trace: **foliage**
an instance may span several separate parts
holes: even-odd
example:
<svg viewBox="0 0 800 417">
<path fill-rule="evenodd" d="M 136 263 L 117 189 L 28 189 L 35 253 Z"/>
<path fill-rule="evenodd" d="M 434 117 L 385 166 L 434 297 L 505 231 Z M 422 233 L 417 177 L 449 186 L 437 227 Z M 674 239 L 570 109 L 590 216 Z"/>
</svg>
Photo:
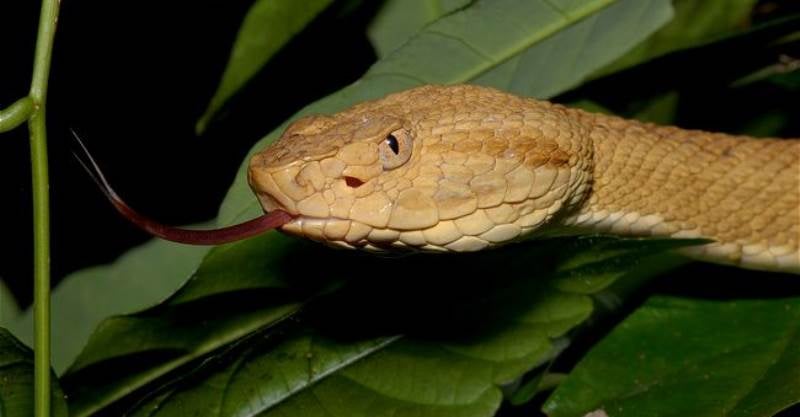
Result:
<svg viewBox="0 0 800 417">
<path fill-rule="evenodd" d="M 33 355 L 30 349 L 18 341 L 6 329 L 0 328 L 0 415 L 7 417 L 24 417 L 32 415 L 31 411 L 34 407 L 34 379 L 33 375 L 34 367 Z M 64 396 L 57 383 L 54 380 L 51 392 L 53 406 L 51 415 L 55 417 L 67 416 L 67 406 Z"/>
<path fill-rule="evenodd" d="M 581 361 L 553 394 L 544 407 L 547 414 L 556 417 L 580 416 L 601 408 L 610 415 L 629 416 L 656 415 L 668 408 L 673 415 L 710 416 L 770 416 L 795 403 L 800 402 L 800 339 L 797 334 L 800 323 L 800 299 L 784 299 L 748 301 L 706 301 L 658 297 L 650 300 L 619 325 Z"/>
<path fill-rule="evenodd" d="M 0 281 L 0 328 L 7 323 L 13 323 L 19 316 L 21 312 L 19 307 L 16 302 L 13 295 L 3 282 L 4 281 Z"/>
<path fill-rule="evenodd" d="M 60 373 L 66 369 L 83 347 L 94 329 L 103 319 L 112 315 L 140 310 L 159 302 L 182 285 L 208 250 L 204 247 L 185 246 L 163 241 L 152 241 L 126 253 L 112 264 L 88 268 L 72 274 L 52 292 L 53 305 L 52 309 L 53 337 L 59 341 L 53 348 L 53 368 Z M 29 310 L 16 319 L 5 324 L 20 339 L 29 343 L 33 342 L 32 326 L 33 312 Z"/>
<path fill-rule="evenodd" d="M 698 45 L 733 33 L 744 26 L 757 0 L 734 0 L 723 2 L 699 2 L 691 0 L 675 0 L 675 16 L 668 24 L 639 44 L 627 54 L 597 74 L 598 76 L 610 74 L 673 51 Z"/>
<path fill-rule="evenodd" d="M 513 381 L 563 348 L 565 332 L 587 318 L 593 309 L 590 294 L 596 293 L 631 271 L 641 257 L 694 242 L 670 241 L 630 241 L 605 238 L 561 239 L 475 255 L 462 256 L 457 267 L 447 258 L 383 259 L 361 254 L 333 254 L 324 249 L 271 234 L 213 251 L 187 286 L 161 305 L 134 315 L 110 318 L 100 325 L 77 361 L 63 378 L 74 415 L 88 415 L 144 386 L 150 393 L 165 373 L 211 352 L 213 359 L 171 373 L 178 380 L 164 397 L 159 389 L 138 411 L 155 415 L 175 415 L 189 403 L 198 409 L 217 409 L 218 415 L 236 415 L 246 405 L 252 412 L 292 414 L 304 406 L 320 389 L 335 398 L 352 397 L 342 415 L 377 415 L 376 406 L 388 414 L 414 412 L 449 415 L 491 415 L 502 397 L 495 385 Z M 322 267 L 291 268 L 302 259 L 315 259 Z M 507 265 L 503 278 L 486 280 L 498 264 Z M 260 333 L 226 348 L 232 341 L 261 328 Z M 326 409 L 328 400 L 318 399 Z"/>
<path fill-rule="evenodd" d="M 74 273 L 54 293 L 55 359 L 73 416 L 129 413 L 135 416 L 210 415 L 485 416 L 510 414 L 522 407 L 531 416 L 547 397 L 543 410 L 553 416 L 577 416 L 601 408 L 611 415 L 665 415 L 677 409 L 686 415 L 750 414 L 768 416 L 800 400 L 792 375 L 796 374 L 796 300 L 737 301 L 729 304 L 657 297 L 638 309 L 598 344 L 581 346 L 580 332 L 601 323 L 603 313 L 621 304 L 646 281 L 686 261 L 665 252 L 698 242 L 581 237 L 524 243 L 496 251 L 458 258 L 417 256 L 391 260 L 335 251 L 273 233 L 206 251 L 155 241 L 129 252 L 113 264 Z M 686 96 L 674 80 L 649 80 L 658 90 L 630 89 L 625 78 L 672 59 L 679 63 L 740 40 L 754 49 L 798 43 L 787 35 L 800 30 L 800 19 L 749 27 L 755 0 L 712 0 L 702 3 L 680 0 L 387 0 L 367 29 L 379 58 L 357 82 L 307 106 L 296 115 L 334 112 L 361 101 L 420 84 L 467 82 L 492 86 L 521 95 L 550 98 L 584 85 L 559 99 L 590 108 L 662 123 L 677 121 Z M 255 0 L 243 22 L 221 81 L 197 127 L 201 131 L 281 48 L 292 48 L 291 38 L 316 19 L 326 19 L 332 0 L 307 2 Z M 246 185 L 245 161 L 218 214 L 221 225 L 258 215 L 260 208 Z M 777 73 L 772 62 L 751 61 L 760 68 L 727 66 L 739 89 L 765 82 L 796 89 L 797 72 Z M 7 325 L 28 341 L 31 311 Z M 559 362 L 565 349 L 587 352 L 573 370 Z M 251 154 L 278 138 L 283 125 L 254 145 Z M 754 126 L 771 130 L 784 125 L 759 121 L 754 115 Z M 0 355 L 13 355 L 17 345 L 0 346 Z M 349 8 L 365 7 L 366 2 L 350 1 Z M 714 382 L 713 393 L 697 388 Z"/>
<path fill-rule="evenodd" d="M 297 33 L 303 29 L 313 18 L 332 2 L 332 0 L 307 0 L 300 2 L 293 0 L 256 0 L 249 10 L 240 30 L 218 88 L 214 94 L 205 112 L 197 123 L 196 130 L 202 134 L 209 121 L 232 95 L 243 87 L 267 61 Z"/>
</svg>

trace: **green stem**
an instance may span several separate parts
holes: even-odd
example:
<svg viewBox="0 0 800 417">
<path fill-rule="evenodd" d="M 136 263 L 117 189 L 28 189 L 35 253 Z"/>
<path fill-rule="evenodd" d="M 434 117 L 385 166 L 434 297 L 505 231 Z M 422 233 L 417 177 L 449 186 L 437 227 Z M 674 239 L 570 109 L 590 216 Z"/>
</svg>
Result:
<svg viewBox="0 0 800 417">
<path fill-rule="evenodd" d="M 35 408 L 35 417 L 49 417 L 51 408 L 50 377 L 50 244 L 49 187 L 45 106 L 55 30 L 59 8 L 59 0 L 42 0 L 30 93 L 35 109 L 29 120 L 30 143 L 32 167 L 34 229 L 34 324 Z"/>
<path fill-rule="evenodd" d="M 32 167 L 34 234 L 34 310 L 35 392 L 35 417 L 50 417 L 50 350 L 51 346 L 50 337 L 50 292 L 49 192 L 47 146 L 46 138 L 45 117 L 43 109 L 39 109 L 29 121 L 31 157 Z"/>
<path fill-rule="evenodd" d="M 24 97 L 11 105 L 5 109 L 0 110 L 0 133 L 10 131 L 28 120 L 34 110 L 33 100 L 29 97 Z"/>
</svg>

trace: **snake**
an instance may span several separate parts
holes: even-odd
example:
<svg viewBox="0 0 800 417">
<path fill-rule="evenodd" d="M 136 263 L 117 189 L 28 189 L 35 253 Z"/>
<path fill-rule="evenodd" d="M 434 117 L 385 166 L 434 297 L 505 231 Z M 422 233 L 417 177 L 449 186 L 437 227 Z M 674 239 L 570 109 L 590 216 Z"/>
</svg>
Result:
<svg viewBox="0 0 800 417">
<path fill-rule="evenodd" d="M 532 237 L 595 233 L 629 237 L 701 238 L 711 242 L 681 250 L 687 255 L 702 260 L 760 270 L 800 272 L 800 140 L 750 137 L 663 126 L 568 107 L 476 85 L 425 85 L 359 104 L 335 114 L 306 116 L 289 125 L 278 140 L 250 158 L 248 181 L 265 212 L 284 211 L 292 218 L 280 226 L 281 231 L 337 247 L 373 251 L 473 252 Z"/>
<path fill-rule="evenodd" d="M 800 140 L 752 137 L 663 126 L 574 108 L 475 85 L 424 85 L 358 104 L 334 114 L 309 115 L 293 121 L 276 141 L 251 157 L 247 172 L 248 183 L 266 214 L 248 222 L 214 230 L 190 230 L 166 226 L 135 212 L 116 194 L 81 142 L 86 158 L 81 161 L 120 213 L 144 230 L 163 239 L 196 244 L 222 244 L 274 229 L 341 248 L 381 252 L 475 252 L 526 239 L 568 235 L 601 234 L 638 238 L 703 239 L 709 242 L 680 249 L 687 256 L 701 260 L 759 270 L 800 273 Z"/>
</svg>

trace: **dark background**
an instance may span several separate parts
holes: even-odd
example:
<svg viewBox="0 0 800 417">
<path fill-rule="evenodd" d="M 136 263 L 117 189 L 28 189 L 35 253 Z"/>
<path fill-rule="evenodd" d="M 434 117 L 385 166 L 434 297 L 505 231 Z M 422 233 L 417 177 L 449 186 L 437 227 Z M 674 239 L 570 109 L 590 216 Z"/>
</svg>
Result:
<svg viewBox="0 0 800 417">
<path fill-rule="evenodd" d="M 216 88 L 238 28 L 251 0 L 113 2 L 100 0 L 64 0 L 62 7 L 54 53 L 48 108 L 52 203 L 52 262 L 54 283 L 76 269 L 113 260 L 127 249 L 149 239 L 118 216 L 71 156 L 70 127 L 79 132 L 119 193 L 136 209 L 167 224 L 189 224 L 213 218 L 248 148 L 302 106 L 357 79 L 376 57 L 365 35 L 365 29 L 381 2 L 345 0 L 336 2 L 270 62 L 201 137 L 194 134 L 194 126 Z M 731 80 L 776 61 L 780 55 L 798 51 L 770 48 L 763 39 L 674 56 L 590 85 L 557 99 L 563 102 L 586 95 L 619 112 L 629 111 L 631 99 L 677 88 L 682 94 L 678 122 L 680 126 L 732 131 L 746 129 L 750 115 L 781 111 L 785 120 L 777 134 L 800 137 L 799 112 L 795 95 L 767 83 L 733 91 L 727 88 Z M 0 275 L 23 305 L 30 303 L 32 264 L 30 171 L 27 132 L 24 127 L 0 136 L 0 218 L 4 220 Z M 3 0 L 0 4 L 0 108 L 25 95 L 29 87 L 39 3 L 31 0 Z M 800 5 L 790 0 L 762 1 L 755 22 L 800 11 Z M 687 276 L 697 274 L 725 276 L 727 287 L 736 288 L 736 277 L 746 280 L 748 274 L 731 268 L 701 265 L 678 275 Z M 715 293 L 718 281 L 703 287 L 689 281 L 682 286 L 673 280 L 666 288 Z"/>
</svg>

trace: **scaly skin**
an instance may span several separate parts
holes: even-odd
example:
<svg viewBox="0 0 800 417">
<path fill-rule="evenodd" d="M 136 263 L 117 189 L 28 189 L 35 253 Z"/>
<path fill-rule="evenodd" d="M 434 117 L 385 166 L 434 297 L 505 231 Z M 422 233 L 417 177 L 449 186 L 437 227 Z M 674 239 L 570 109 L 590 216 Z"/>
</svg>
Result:
<svg viewBox="0 0 800 417">
<path fill-rule="evenodd" d="M 298 216 L 281 230 L 342 247 L 372 250 L 476 251 L 529 236 L 559 233 L 608 233 L 626 236 L 703 237 L 716 242 L 687 250 L 687 254 L 705 260 L 756 269 L 800 272 L 800 141 L 750 138 L 665 127 L 591 113 L 512 95 L 480 86 L 423 86 L 360 104 L 332 116 L 309 116 L 293 123 L 278 141 L 251 159 L 249 182 L 266 210 L 282 209 Z M 386 143 L 390 134 L 401 143 L 393 148 Z"/>
</svg>

